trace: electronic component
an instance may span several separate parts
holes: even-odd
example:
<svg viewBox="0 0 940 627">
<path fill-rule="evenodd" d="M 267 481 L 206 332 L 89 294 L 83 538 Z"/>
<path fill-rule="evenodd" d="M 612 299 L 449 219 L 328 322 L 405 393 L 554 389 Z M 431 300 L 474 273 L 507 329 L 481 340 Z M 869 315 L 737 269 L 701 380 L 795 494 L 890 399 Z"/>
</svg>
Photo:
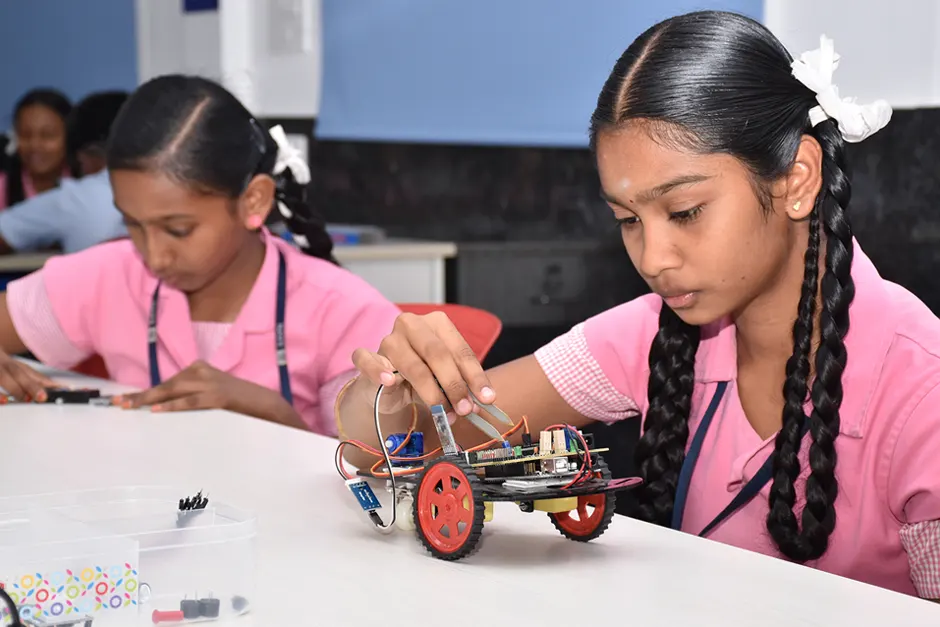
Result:
<svg viewBox="0 0 940 627">
<path fill-rule="evenodd" d="M 232 597 L 231 601 L 233 610 L 238 614 L 241 614 L 245 612 L 249 609 L 249 605 L 248 600 L 244 597 L 236 595 Z"/>
<path fill-rule="evenodd" d="M 399 458 L 404 457 L 411 458 L 420 458 L 424 453 L 423 433 L 419 432 L 412 432 L 409 437 L 407 433 L 392 434 L 387 437 L 385 441 L 385 446 L 388 450 L 390 455 Z M 392 465 L 398 467 L 411 467 L 422 463 L 420 459 L 413 461 L 393 460 Z"/>
<path fill-rule="evenodd" d="M 184 621 L 184 615 L 183 611 L 177 610 L 167 610 L 169 611 L 154 610 L 151 616 L 152 622 L 155 624 L 170 622 L 170 623 Z"/>
<path fill-rule="evenodd" d="M 441 443 L 441 447 L 445 455 L 457 455 L 458 451 L 446 412 L 443 405 L 438 404 L 430 407 L 431 414 Z"/>
<path fill-rule="evenodd" d="M 198 600 L 198 606 L 199 616 L 205 618 L 218 618 L 220 611 L 220 599 L 209 597 L 207 598 L 202 598 Z"/>
<path fill-rule="evenodd" d="M 71 388 L 46 388 L 47 403 L 62 404 L 87 404 L 94 399 L 101 399 L 101 394 L 99 389 L 89 388 L 69 389 Z"/>
<path fill-rule="evenodd" d="M 185 619 L 192 619 L 200 617 L 199 608 L 199 602 L 195 599 L 187 599 L 185 598 L 180 601 L 180 609 Z"/>
<path fill-rule="evenodd" d="M 548 454 L 552 452 L 552 431 L 541 431 L 539 435 L 539 450 L 540 454 Z"/>
<path fill-rule="evenodd" d="M 185 511 L 203 509 L 207 506 L 208 498 L 202 494 L 201 490 L 193 496 L 179 499 L 179 503 L 178 505 L 179 511 Z"/>
<path fill-rule="evenodd" d="M 362 478 L 354 478 L 346 481 L 346 485 L 356 498 L 363 510 L 369 514 L 382 507 L 370 485 Z"/>
<path fill-rule="evenodd" d="M 567 458 L 563 457 L 554 457 L 554 458 L 541 459 L 541 469 L 543 473 L 557 474 L 560 473 L 566 473 L 573 469 Z"/>
<path fill-rule="evenodd" d="M 564 454 L 568 449 L 566 439 L 567 430 L 556 430 L 550 433 L 554 435 L 553 448 L 554 452 L 558 454 Z"/>
</svg>

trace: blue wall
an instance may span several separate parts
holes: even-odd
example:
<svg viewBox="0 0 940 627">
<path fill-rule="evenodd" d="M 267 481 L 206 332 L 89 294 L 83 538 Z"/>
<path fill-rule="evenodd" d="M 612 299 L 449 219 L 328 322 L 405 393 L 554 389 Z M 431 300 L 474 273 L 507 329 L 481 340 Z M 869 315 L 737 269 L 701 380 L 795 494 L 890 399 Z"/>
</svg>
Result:
<svg viewBox="0 0 940 627">
<path fill-rule="evenodd" d="M 762 18 L 763 0 L 386 0 L 323 0 L 324 78 L 318 135 L 325 138 L 456 143 L 584 146 L 587 124 L 596 96 L 615 60 L 630 41 L 651 24 L 675 14 L 702 8 L 722 8 Z M 0 5 L 0 58 L 4 64 L 0 92 L 0 130 L 8 128 L 12 104 L 27 90 L 40 84 L 61 88 L 75 100 L 94 90 L 114 88 L 133 89 L 137 81 L 134 0 L 1 0 Z"/>
<path fill-rule="evenodd" d="M 699 9 L 727 9 L 762 19 L 763 0 L 323 0 L 324 78 L 321 111 L 317 135 L 324 138 L 455 143 L 586 146 L 586 129 L 598 92 L 617 58 L 633 39 L 652 24 L 673 15 Z"/>
<path fill-rule="evenodd" d="M 77 100 L 92 91 L 117 88 L 134 89 L 137 79 L 137 63 L 134 0 L 2 0 L 0 4 L 0 62 L 3 66 L 0 84 L 0 131 L 9 128 L 11 110 L 16 100 L 27 90 L 42 85 L 61 89 L 70 97 Z"/>
</svg>

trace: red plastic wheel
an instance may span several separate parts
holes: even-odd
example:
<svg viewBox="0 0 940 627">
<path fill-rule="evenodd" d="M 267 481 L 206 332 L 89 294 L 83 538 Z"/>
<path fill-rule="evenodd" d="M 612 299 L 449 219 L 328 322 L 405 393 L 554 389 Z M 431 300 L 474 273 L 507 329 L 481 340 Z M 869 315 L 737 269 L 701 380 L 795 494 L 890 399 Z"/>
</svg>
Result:
<svg viewBox="0 0 940 627">
<path fill-rule="evenodd" d="M 552 513 L 548 514 L 556 528 L 566 537 L 572 540 L 586 542 L 599 537 L 609 525 L 615 512 L 615 492 L 605 492 L 597 494 L 578 496 L 576 508 L 567 512 Z M 610 481 L 610 472 L 604 461 L 599 458 L 595 464 L 595 476 Z"/>
<path fill-rule="evenodd" d="M 460 459 L 439 458 L 428 464 L 421 477 L 414 502 L 415 526 L 419 538 L 427 549 L 435 556 L 443 559 L 454 560 L 467 556 L 476 548 L 482 531 L 484 514 L 484 504 L 481 497 L 482 485 L 471 469 Z"/>
</svg>

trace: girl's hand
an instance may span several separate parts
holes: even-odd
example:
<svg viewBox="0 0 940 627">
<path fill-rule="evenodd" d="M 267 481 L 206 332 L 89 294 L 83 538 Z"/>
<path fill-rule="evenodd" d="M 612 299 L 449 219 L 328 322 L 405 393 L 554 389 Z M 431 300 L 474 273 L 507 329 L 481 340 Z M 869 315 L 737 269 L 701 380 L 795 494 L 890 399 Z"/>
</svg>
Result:
<svg viewBox="0 0 940 627">
<path fill-rule="evenodd" d="M 28 402 L 35 401 L 44 403 L 47 397 L 46 388 L 56 387 L 55 383 L 50 379 L 32 369 L 22 362 L 0 351 L 0 387 L 17 400 Z"/>
<path fill-rule="evenodd" d="M 197 361 L 171 378 L 157 386 L 141 392 L 114 397 L 114 403 L 128 409 L 150 406 L 153 412 L 190 411 L 212 409 L 224 409 L 247 415 L 281 422 L 288 405 L 277 392 L 238 378 L 216 369 L 203 361 Z"/>
<path fill-rule="evenodd" d="M 362 376 L 372 383 L 372 395 L 380 383 L 385 385 L 381 399 L 380 412 L 390 412 L 402 407 L 413 399 L 409 387 L 428 405 L 443 404 L 447 400 L 459 416 L 475 411 L 470 391 L 482 402 L 487 404 L 495 402 L 495 394 L 483 369 L 469 345 L 443 311 L 423 315 L 404 313 L 397 318 L 392 333 L 383 340 L 378 351 L 374 353 L 360 348 L 353 353 L 353 361 Z"/>
</svg>

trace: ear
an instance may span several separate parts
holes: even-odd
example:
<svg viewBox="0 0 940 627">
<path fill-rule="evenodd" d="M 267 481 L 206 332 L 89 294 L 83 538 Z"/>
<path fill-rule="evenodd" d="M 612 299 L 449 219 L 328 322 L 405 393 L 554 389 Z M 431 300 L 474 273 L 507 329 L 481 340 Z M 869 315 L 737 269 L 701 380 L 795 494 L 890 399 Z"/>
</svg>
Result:
<svg viewBox="0 0 940 627">
<path fill-rule="evenodd" d="M 794 162 L 789 172 L 781 182 L 783 187 L 779 196 L 783 202 L 783 208 L 790 220 L 799 221 L 807 219 L 814 207 L 816 199 L 821 190 L 822 184 L 822 172 L 823 154 L 822 149 L 816 139 L 808 135 L 803 135 Z"/>
<path fill-rule="evenodd" d="M 255 230 L 265 222 L 273 206 L 276 186 L 272 177 L 267 175 L 257 175 L 249 183 L 238 202 L 238 218 L 249 230 Z"/>
</svg>

